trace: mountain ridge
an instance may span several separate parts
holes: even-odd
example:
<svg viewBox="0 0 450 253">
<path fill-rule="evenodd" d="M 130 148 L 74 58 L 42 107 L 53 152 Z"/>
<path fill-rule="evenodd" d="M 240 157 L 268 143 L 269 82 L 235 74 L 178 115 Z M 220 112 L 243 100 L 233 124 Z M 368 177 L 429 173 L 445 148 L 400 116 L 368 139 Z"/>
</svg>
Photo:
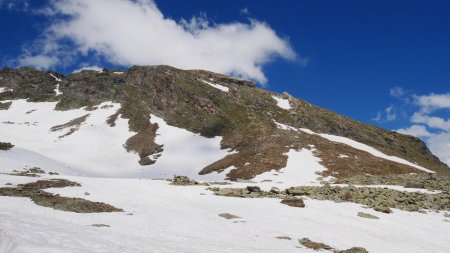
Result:
<svg viewBox="0 0 450 253">
<path fill-rule="evenodd" d="M 413 173 L 420 172 L 414 164 L 439 173 L 449 173 L 448 167 L 432 154 L 420 139 L 364 124 L 333 112 L 313 105 L 301 99 L 297 99 L 286 93 L 280 94 L 257 88 L 254 82 L 235 78 L 203 70 L 182 70 L 167 66 L 135 66 L 126 71 L 111 70 L 95 71 L 83 71 L 65 76 L 52 71 L 40 71 L 29 68 L 0 70 L 0 85 L 4 90 L 0 95 L 0 109 L 7 110 L 14 100 L 25 99 L 30 102 L 55 102 L 55 110 L 64 111 L 84 108 L 87 116 L 90 111 L 99 109 L 100 104 L 109 101 L 120 104 L 120 108 L 105 119 L 109 126 L 113 128 L 118 118 L 128 120 L 129 131 L 136 133 L 124 143 L 125 150 L 139 154 L 139 164 L 145 167 L 153 165 L 164 152 L 164 147 L 155 142 L 159 124 L 150 122 L 153 115 L 166 121 L 168 125 L 184 129 L 208 138 L 221 136 L 220 149 L 229 149 L 235 152 L 203 168 L 199 168 L 200 174 L 219 173 L 231 168 L 227 175 L 231 180 L 250 179 L 260 174 L 286 167 L 288 150 L 310 149 L 327 169 L 320 175 L 324 177 L 332 176 L 338 178 L 369 174 L 377 175 Z M 369 146 L 378 150 L 389 156 L 395 156 L 412 162 L 413 166 L 392 161 L 376 156 L 343 143 L 328 140 L 322 136 L 327 134 L 347 138 Z M 69 121 L 60 124 L 74 124 Z M 68 127 L 75 129 L 77 124 Z M 70 134 L 76 135 L 76 129 Z M 313 134 L 302 129 L 309 129 Z M 342 159 L 343 155 L 351 158 Z"/>
</svg>

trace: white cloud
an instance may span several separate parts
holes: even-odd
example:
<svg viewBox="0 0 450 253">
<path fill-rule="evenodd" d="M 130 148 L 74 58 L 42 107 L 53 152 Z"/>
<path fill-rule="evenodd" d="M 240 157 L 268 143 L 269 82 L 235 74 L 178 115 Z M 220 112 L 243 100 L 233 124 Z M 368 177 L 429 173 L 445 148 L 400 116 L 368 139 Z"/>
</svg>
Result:
<svg viewBox="0 0 450 253">
<path fill-rule="evenodd" d="M 56 64 L 57 64 L 58 60 L 55 56 L 43 55 L 33 55 L 35 56 L 29 55 L 23 55 L 18 59 L 19 65 L 24 66 L 29 66 L 34 67 L 40 69 L 47 69 Z"/>
<path fill-rule="evenodd" d="M 425 126 L 421 125 L 412 125 L 412 126 L 408 128 L 404 128 L 396 130 L 398 132 L 403 134 L 410 135 L 417 137 L 428 137 L 432 135 L 427 129 Z"/>
<path fill-rule="evenodd" d="M 255 20 L 251 20 L 247 23 L 209 24 L 205 16 L 195 17 L 189 21 L 183 20 L 178 22 L 163 15 L 152 0 L 98 0 L 94 1 L 90 0 L 53 0 L 50 6 L 45 6 L 45 11 L 41 12 L 51 16 L 54 20 L 42 37 L 43 45 L 40 51 L 35 50 L 36 55 L 28 55 L 28 57 L 50 57 L 67 58 L 66 54 L 73 54 L 73 50 L 83 55 L 93 53 L 103 57 L 110 63 L 121 65 L 149 65 L 164 64 L 185 69 L 205 69 L 222 73 L 237 75 L 241 77 L 254 79 L 262 83 L 267 81 L 262 69 L 263 65 L 277 57 L 288 59 L 296 59 L 296 54 L 289 44 L 288 40 L 280 37 L 265 23 Z M 69 50 L 62 44 L 68 40 L 76 46 Z M 45 63 L 42 67 L 48 67 L 48 62 Z"/>
<path fill-rule="evenodd" d="M 436 134 L 431 136 L 427 139 L 427 143 L 431 151 L 445 163 L 450 166 L 450 133 L 442 133 L 440 134 Z"/>
<path fill-rule="evenodd" d="M 377 122 L 387 122 L 395 120 L 397 118 L 397 114 L 396 113 L 393 105 L 391 105 L 385 109 L 384 112 L 378 112 L 375 118 L 371 119 Z"/>
<path fill-rule="evenodd" d="M 250 15 L 250 12 L 248 8 L 244 8 L 240 10 L 240 14 L 246 16 Z"/>
<path fill-rule="evenodd" d="M 450 109 L 450 93 L 442 94 L 435 94 L 433 93 L 429 95 L 418 96 L 414 96 L 415 102 L 417 105 L 421 107 L 421 111 L 426 112 L 430 112 L 441 109 Z"/>
<path fill-rule="evenodd" d="M 389 93 L 391 97 L 392 96 L 397 98 L 401 98 L 406 95 L 406 94 L 405 90 L 401 87 L 396 86 L 396 87 L 391 88 Z"/>
<path fill-rule="evenodd" d="M 421 112 L 417 112 L 412 115 L 411 120 L 414 123 L 421 123 L 426 125 L 429 127 L 441 130 L 448 131 L 450 130 L 450 119 L 446 120 L 440 117 L 426 115 Z"/>
</svg>

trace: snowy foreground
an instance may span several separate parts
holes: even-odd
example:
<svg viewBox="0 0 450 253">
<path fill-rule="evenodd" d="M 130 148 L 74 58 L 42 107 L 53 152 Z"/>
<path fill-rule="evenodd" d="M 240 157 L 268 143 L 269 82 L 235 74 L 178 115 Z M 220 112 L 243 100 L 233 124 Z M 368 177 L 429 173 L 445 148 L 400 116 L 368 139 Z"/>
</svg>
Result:
<svg viewBox="0 0 450 253">
<path fill-rule="evenodd" d="M 171 178 L 174 174 L 187 176 L 199 181 L 224 180 L 227 172 L 198 176 L 199 169 L 229 154 L 228 150 L 220 150 L 220 138 L 207 139 L 184 130 L 169 126 L 160 118 L 152 116 L 152 123 L 159 123 L 156 142 L 164 145 L 164 151 L 153 166 L 143 169 L 137 163 L 137 155 L 125 151 L 122 144 L 135 133 L 128 132 L 127 121 L 119 117 L 114 128 L 105 123 L 106 118 L 117 111 L 119 105 L 110 103 L 102 104 L 99 109 L 88 112 L 82 109 L 65 112 L 53 111 L 54 103 L 30 103 L 23 100 L 13 101 L 10 110 L 0 111 L 0 140 L 13 142 L 16 146 L 8 151 L 0 151 L 0 187 L 14 187 L 20 184 L 46 179 L 66 179 L 80 183 L 82 187 L 53 188 L 45 191 L 68 197 L 77 197 L 93 201 L 103 202 L 124 210 L 124 212 L 79 214 L 38 206 L 28 198 L 10 197 L 0 197 L 0 252 L 216 252 L 316 252 L 299 244 L 298 239 L 307 237 L 313 241 L 327 244 L 334 248 L 342 250 L 357 246 L 366 248 L 370 252 L 450 252 L 450 223 L 443 213 L 427 213 L 407 212 L 395 209 L 391 214 L 380 213 L 357 204 L 305 199 L 306 208 L 297 208 L 281 204 L 279 199 L 244 199 L 216 196 L 204 186 L 175 186 L 164 180 L 153 180 L 148 178 Z M 219 187 L 244 187 L 248 185 L 257 185 L 266 190 L 274 186 L 283 189 L 291 186 L 308 185 L 320 185 L 316 173 L 327 169 L 320 164 L 320 159 L 313 155 L 312 149 L 290 150 L 287 166 L 281 170 L 263 173 L 247 183 L 236 183 Z M 60 138 L 68 129 L 49 131 L 53 127 L 87 114 L 91 114 L 72 135 Z M 36 177 L 11 176 L 5 173 L 39 166 L 47 172 L 56 172 L 60 175 Z M 326 135 L 320 136 L 362 149 L 381 157 L 385 155 L 349 140 Z M 375 220 L 358 217 L 357 212 L 364 212 L 380 217 Z M 240 217 L 228 220 L 218 215 L 226 213 Z M 300 131 L 281 124 L 277 124 L 281 129 Z M 384 157 L 404 164 L 409 162 L 392 157 Z M 291 240 L 275 238 L 288 236 Z M 177 145 L 188 142 L 193 145 Z"/>
<path fill-rule="evenodd" d="M 0 197 L 0 252 L 277 252 L 315 252 L 306 248 L 299 248 L 298 238 L 307 237 L 314 241 L 323 242 L 339 249 L 346 249 L 355 246 L 365 247 L 370 252 L 450 252 L 450 243 L 448 239 L 450 232 L 450 223 L 443 221 L 442 213 L 413 213 L 396 210 L 391 214 L 379 213 L 356 204 L 344 203 L 337 204 L 329 201 L 305 200 L 306 208 L 290 207 L 279 203 L 279 199 L 242 199 L 215 196 L 203 186 L 174 186 L 165 181 L 128 179 L 113 179 L 58 176 L 46 176 L 54 178 L 65 178 L 81 183 L 82 186 L 47 190 L 64 196 L 79 197 L 94 201 L 102 201 L 125 210 L 117 213 L 77 214 L 38 206 L 26 198 Z M 32 178 L 0 175 L 0 185 L 7 183 L 23 183 L 37 180 Z M 375 220 L 365 219 L 357 216 L 358 211 L 374 214 L 381 219 Z M 242 218 L 228 220 L 219 216 L 222 212 L 232 214 Z M 289 236 L 292 240 L 275 239 L 279 236 Z M 104 224 L 110 227 L 95 227 L 91 224 Z"/>
</svg>

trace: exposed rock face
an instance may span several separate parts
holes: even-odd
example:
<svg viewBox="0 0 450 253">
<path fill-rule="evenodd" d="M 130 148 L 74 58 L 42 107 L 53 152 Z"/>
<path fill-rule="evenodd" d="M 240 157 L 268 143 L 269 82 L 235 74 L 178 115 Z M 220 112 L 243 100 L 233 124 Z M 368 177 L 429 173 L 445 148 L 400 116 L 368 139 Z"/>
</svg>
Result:
<svg viewBox="0 0 450 253">
<path fill-rule="evenodd" d="M 231 166 L 236 167 L 227 174 L 230 180 L 249 179 L 261 173 L 286 167 L 287 160 L 286 153 L 291 149 L 309 148 L 312 143 L 317 149 L 315 155 L 321 158 L 328 171 L 323 172 L 323 176 L 333 176 L 339 178 L 370 174 L 375 175 L 417 173 L 423 173 L 412 167 L 378 158 L 346 145 L 333 143 L 318 136 L 306 133 L 279 129 L 274 121 L 298 128 L 307 128 L 313 131 L 347 137 L 371 146 L 389 155 L 394 155 L 438 172 L 449 173 L 448 167 L 437 159 L 419 139 L 363 124 L 332 112 L 315 106 L 286 94 L 275 94 L 255 87 L 254 82 L 234 78 L 202 70 L 181 70 L 167 66 L 157 66 L 143 67 L 135 66 L 122 73 L 106 69 L 101 72 L 95 71 L 83 71 L 66 76 L 52 72 L 43 72 L 28 68 L 14 69 L 4 69 L 0 71 L 0 86 L 9 90 L 0 94 L 0 101 L 14 99 L 27 99 L 31 101 L 57 101 L 56 110 L 65 110 L 84 107 L 93 111 L 101 102 L 112 101 L 122 104 L 120 110 L 105 120 L 113 128 L 118 117 L 129 119 L 129 128 L 137 134 L 124 143 L 127 151 L 139 153 L 141 166 L 152 164 L 164 148 L 153 142 L 158 126 L 150 123 L 151 114 L 161 117 L 170 125 L 183 128 L 206 137 L 223 136 L 221 147 L 237 151 L 202 169 L 200 174 L 223 171 Z M 288 99 L 291 109 L 287 110 L 279 107 L 272 96 Z M 203 82 L 211 82 L 229 88 L 228 92 L 217 89 Z M 337 159 L 341 153 L 358 159 Z M 58 82 L 62 95 L 56 96 L 55 88 Z M 2 102 L 0 109 L 8 109 L 9 105 Z"/>
</svg>

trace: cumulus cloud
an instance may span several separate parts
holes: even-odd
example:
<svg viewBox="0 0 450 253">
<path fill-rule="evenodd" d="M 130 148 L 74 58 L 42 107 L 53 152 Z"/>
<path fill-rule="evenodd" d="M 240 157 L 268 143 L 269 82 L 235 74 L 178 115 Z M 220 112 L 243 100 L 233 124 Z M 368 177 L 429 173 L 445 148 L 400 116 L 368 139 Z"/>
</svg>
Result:
<svg viewBox="0 0 450 253">
<path fill-rule="evenodd" d="M 446 131 L 450 131 L 450 119 L 446 120 L 443 118 L 435 116 L 431 116 L 424 114 L 420 112 L 415 112 L 411 117 L 411 121 L 414 123 L 421 123 L 427 125 L 428 127 Z"/>
<path fill-rule="evenodd" d="M 427 140 L 427 144 L 428 144 L 431 151 L 445 163 L 450 166 L 450 133 L 445 133 L 437 134 L 430 136 Z"/>
<path fill-rule="evenodd" d="M 281 37 L 266 23 L 251 19 L 246 23 L 210 24 L 205 15 L 187 20 L 177 21 L 164 16 L 152 0 L 70 0 L 54 0 L 41 11 L 53 20 L 51 24 L 39 40 L 39 50 L 34 50 L 35 55 L 27 53 L 21 57 L 20 64 L 25 65 L 31 61 L 36 67 L 49 67 L 51 62 L 54 66 L 62 63 L 62 59 L 72 59 L 73 51 L 82 56 L 93 54 L 102 57 L 110 63 L 123 66 L 136 65 L 149 65 L 164 64 L 185 69 L 205 69 L 227 74 L 232 74 L 245 78 L 250 78 L 265 84 L 267 79 L 263 72 L 263 65 L 278 57 L 292 60 L 298 58 L 287 39 Z M 57 62 L 45 61 L 39 66 L 39 61 L 32 59 L 52 59 L 57 58 Z M 71 44 L 73 48 L 67 48 L 67 40 Z"/>
<path fill-rule="evenodd" d="M 407 128 L 398 129 L 397 132 L 408 135 L 411 135 L 417 137 L 430 137 L 432 134 L 428 131 L 426 127 L 422 125 L 412 125 L 411 127 Z"/>
<path fill-rule="evenodd" d="M 450 93 L 442 94 L 437 94 L 431 93 L 433 94 L 427 95 L 417 96 L 416 94 L 414 97 L 415 103 L 419 106 L 420 106 L 422 112 L 430 113 L 436 110 L 443 109 L 450 109 Z"/>
</svg>

